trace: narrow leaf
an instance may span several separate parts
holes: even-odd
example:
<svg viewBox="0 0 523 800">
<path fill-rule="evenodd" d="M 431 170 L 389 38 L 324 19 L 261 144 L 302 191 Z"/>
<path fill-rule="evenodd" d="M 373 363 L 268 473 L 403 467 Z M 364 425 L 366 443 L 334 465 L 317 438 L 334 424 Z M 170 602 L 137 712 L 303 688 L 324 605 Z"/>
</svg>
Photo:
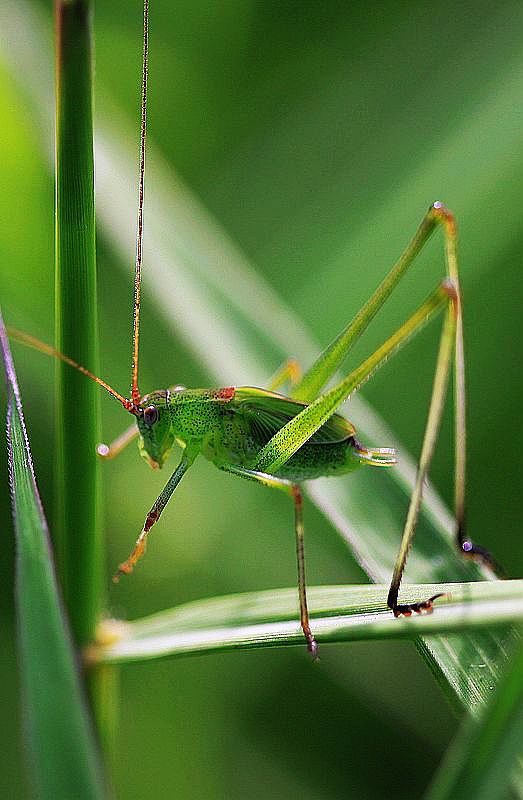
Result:
<svg viewBox="0 0 523 800">
<path fill-rule="evenodd" d="M 104 623 L 99 645 L 89 648 L 86 658 L 93 663 L 139 661 L 162 657 L 206 652 L 288 645 L 305 645 L 299 622 L 299 612 L 295 587 L 274 591 L 240 594 L 190 603 L 128 623 L 112 620 Z M 412 585 L 405 587 L 405 597 L 412 601 L 442 592 L 448 595 L 437 602 L 437 613 L 396 619 L 392 615 L 386 604 L 388 585 L 309 587 L 308 594 L 313 631 L 319 643 L 384 639 L 415 639 L 421 635 L 466 631 L 473 632 L 483 628 L 505 628 L 509 623 L 523 619 L 523 581 L 487 583 Z M 482 663 L 477 666 L 487 670 L 487 664 Z"/>
<path fill-rule="evenodd" d="M 447 752 L 432 786 L 427 795 L 427 800 L 451 800 L 458 797 L 462 800 L 497 800 L 508 796 L 516 760 L 521 756 L 523 724 L 523 644 L 520 643 L 499 684 L 479 718 L 467 717 L 461 730 Z M 521 768 L 518 775 L 521 787 Z"/>
<path fill-rule="evenodd" d="M 25 721 L 32 772 L 39 796 L 50 800 L 91 799 L 104 797 L 101 768 L 69 633 L 61 603 L 53 564 L 47 525 L 37 488 L 18 385 L 5 329 L 0 314 L 0 341 L 7 382 L 7 428 L 9 472 L 14 524 L 17 543 L 16 589 L 19 657 L 24 698 Z"/>
</svg>

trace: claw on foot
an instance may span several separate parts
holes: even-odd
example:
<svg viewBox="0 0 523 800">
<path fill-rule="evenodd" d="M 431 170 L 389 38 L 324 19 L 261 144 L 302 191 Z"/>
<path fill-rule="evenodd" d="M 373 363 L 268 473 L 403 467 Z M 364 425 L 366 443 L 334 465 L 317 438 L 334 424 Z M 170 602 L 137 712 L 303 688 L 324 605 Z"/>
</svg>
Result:
<svg viewBox="0 0 523 800">
<path fill-rule="evenodd" d="M 306 641 L 308 650 L 312 658 L 313 662 L 319 661 L 318 646 L 316 641 L 310 629 L 306 629 L 302 628 Z"/>
<path fill-rule="evenodd" d="M 112 583 L 118 584 L 122 575 L 126 575 L 131 573 L 132 569 L 132 565 L 130 565 L 128 561 L 126 561 L 119 565 L 117 571 L 113 574 L 112 579 Z"/>
<path fill-rule="evenodd" d="M 489 551 L 481 546 L 474 543 L 468 539 L 463 539 L 459 545 L 461 551 L 464 556 L 478 563 L 482 564 L 491 570 L 500 578 L 506 578 L 506 574 L 503 568 L 498 564 Z"/>
<path fill-rule="evenodd" d="M 393 609 L 394 617 L 404 616 L 408 617 L 413 613 L 432 613 L 433 609 L 433 604 L 436 599 L 446 596 L 445 593 L 438 593 L 426 600 L 408 604 L 398 604 Z"/>
<path fill-rule="evenodd" d="M 307 637 L 307 646 L 308 650 L 311 655 L 313 662 L 319 662 L 318 646 L 315 639 L 312 635 L 309 637 Z"/>
</svg>

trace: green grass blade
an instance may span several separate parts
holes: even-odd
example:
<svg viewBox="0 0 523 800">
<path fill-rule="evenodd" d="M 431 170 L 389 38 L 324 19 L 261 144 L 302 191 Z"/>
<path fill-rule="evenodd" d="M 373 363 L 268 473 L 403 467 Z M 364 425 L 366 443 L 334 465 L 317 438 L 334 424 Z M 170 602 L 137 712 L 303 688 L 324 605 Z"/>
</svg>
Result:
<svg viewBox="0 0 523 800">
<path fill-rule="evenodd" d="M 19 654 L 25 711 L 25 723 L 33 776 L 40 797 L 52 800 L 69 800 L 74 797 L 90 800 L 104 796 L 100 764 L 68 629 L 61 605 L 52 558 L 47 526 L 37 488 L 18 386 L 3 322 L 0 315 L 0 340 L 7 381 L 8 409 L 7 422 L 8 456 L 14 524 L 17 542 L 16 588 Z"/>
<path fill-rule="evenodd" d="M 92 121 L 92 78 L 91 3 L 86 0 L 56 0 L 57 46 L 56 73 L 56 302 L 55 312 L 57 348 L 94 372 L 98 372 L 93 132 Z M 58 361 L 57 420 L 57 471 L 56 534 L 58 567 L 75 640 L 81 645 L 92 638 L 101 611 L 104 593 L 103 570 L 103 550 L 99 517 L 99 470 L 95 450 L 98 434 L 99 391 L 97 386 L 72 369 Z"/>
<path fill-rule="evenodd" d="M 449 748 L 426 798 L 430 800 L 451 800 L 458 797 L 462 800 L 500 800 L 508 796 L 514 770 L 518 769 L 521 777 L 520 766 L 517 762 L 522 752 L 523 710 L 523 646 L 521 642 L 489 701 L 478 718 L 468 717 L 454 741 Z"/>
<path fill-rule="evenodd" d="M 103 634 L 107 642 L 89 650 L 89 658 L 103 663 L 136 661 L 206 652 L 290 645 L 301 645 L 305 651 L 304 639 L 300 627 L 296 588 L 241 594 L 190 603 L 128 623 L 109 621 L 104 625 Z M 335 586 L 309 587 L 308 594 L 312 628 L 319 643 L 387 639 L 415 639 L 421 635 L 477 631 L 483 628 L 505 629 L 508 624 L 521 621 L 523 617 L 523 581 L 483 582 L 456 584 L 409 585 L 404 588 L 407 600 L 430 596 L 438 592 L 447 592 L 450 597 L 437 601 L 437 613 L 395 620 L 386 605 L 388 586 Z"/>
<path fill-rule="evenodd" d="M 97 288 L 94 185 L 92 0 L 55 0 L 56 46 L 56 144 L 55 323 L 57 348 L 97 374 L 99 370 L 97 316 Z M 57 454 L 55 515 L 57 564 L 74 639 L 79 647 L 93 639 L 105 601 L 104 548 L 100 515 L 100 476 L 95 447 L 99 439 L 99 410 L 100 392 L 96 385 L 59 361 L 56 365 L 56 444 Z M 116 677 L 107 669 L 103 674 L 94 672 L 88 676 L 88 686 L 101 739 L 109 748 L 114 740 L 116 705 Z"/>
</svg>

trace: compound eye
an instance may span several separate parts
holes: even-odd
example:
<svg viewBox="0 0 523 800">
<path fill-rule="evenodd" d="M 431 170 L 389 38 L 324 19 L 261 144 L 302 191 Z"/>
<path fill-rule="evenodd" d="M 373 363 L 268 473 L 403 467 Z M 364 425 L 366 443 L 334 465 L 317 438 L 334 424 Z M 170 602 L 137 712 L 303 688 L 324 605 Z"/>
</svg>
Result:
<svg viewBox="0 0 523 800">
<path fill-rule="evenodd" d="M 145 408 L 143 413 L 144 423 L 149 427 L 155 424 L 158 418 L 158 410 L 154 404 Z"/>
</svg>

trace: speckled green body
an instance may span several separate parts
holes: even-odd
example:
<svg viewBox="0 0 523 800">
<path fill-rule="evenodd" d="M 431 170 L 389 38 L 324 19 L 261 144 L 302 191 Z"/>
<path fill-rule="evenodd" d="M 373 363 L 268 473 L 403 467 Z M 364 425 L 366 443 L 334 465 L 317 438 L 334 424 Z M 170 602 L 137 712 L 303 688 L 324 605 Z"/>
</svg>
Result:
<svg viewBox="0 0 523 800">
<path fill-rule="evenodd" d="M 175 442 L 195 449 L 221 469 L 229 465 L 252 469 L 260 451 L 273 435 L 304 408 L 305 404 L 276 393 L 252 387 L 228 387 L 221 389 L 185 389 L 181 388 L 153 392 L 142 400 L 142 406 L 154 405 L 158 412 L 154 425 L 147 425 L 143 418 L 137 419 L 141 436 L 140 447 L 142 454 L 152 466 L 162 467 Z M 295 483 L 324 476 L 343 474 L 354 470 L 365 461 L 361 458 L 362 449 L 354 436 L 355 430 L 349 421 L 336 413 L 281 467 L 273 475 Z"/>
</svg>

